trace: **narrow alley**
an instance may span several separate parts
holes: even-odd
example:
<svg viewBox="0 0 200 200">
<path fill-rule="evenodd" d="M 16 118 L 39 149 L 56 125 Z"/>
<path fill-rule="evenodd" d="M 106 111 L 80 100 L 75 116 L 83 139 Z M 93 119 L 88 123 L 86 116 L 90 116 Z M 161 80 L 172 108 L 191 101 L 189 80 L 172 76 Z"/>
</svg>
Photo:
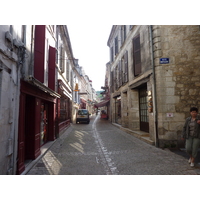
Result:
<svg viewBox="0 0 200 200">
<path fill-rule="evenodd" d="M 108 121 L 104 119 L 100 119 L 100 115 L 96 116 L 92 116 L 91 119 L 90 124 L 83 124 L 85 123 L 71 125 L 63 134 L 52 146 L 47 152 L 30 170 L 26 175 L 187 175 L 200 174 L 200 168 L 198 164 L 192 169 L 188 163 L 187 158 L 176 154 L 168 150 L 164 150 L 148 144 L 131 135 L 126 133 L 114 126 Z"/>
</svg>

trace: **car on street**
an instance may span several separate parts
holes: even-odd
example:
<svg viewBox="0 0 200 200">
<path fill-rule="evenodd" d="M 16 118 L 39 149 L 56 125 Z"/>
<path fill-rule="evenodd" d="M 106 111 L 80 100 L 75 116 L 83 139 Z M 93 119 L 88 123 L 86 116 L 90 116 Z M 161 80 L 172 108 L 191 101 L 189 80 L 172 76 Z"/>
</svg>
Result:
<svg viewBox="0 0 200 200">
<path fill-rule="evenodd" d="M 80 122 L 78 123 L 83 122 L 87 122 L 89 125 L 90 121 L 90 115 L 88 110 L 86 109 L 79 109 L 76 116 L 76 123 Z"/>
</svg>

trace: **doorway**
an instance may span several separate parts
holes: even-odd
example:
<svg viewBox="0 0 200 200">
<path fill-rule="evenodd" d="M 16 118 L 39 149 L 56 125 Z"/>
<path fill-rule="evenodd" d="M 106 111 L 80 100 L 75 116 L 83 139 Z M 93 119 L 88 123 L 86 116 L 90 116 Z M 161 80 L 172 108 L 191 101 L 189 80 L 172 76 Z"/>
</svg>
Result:
<svg viewBox="0 0 200 200">
<path fill-rule="evenodd" d="M 139 103 L 140 119 L 140 130 L 145 132 L 149 132 L 149 123 L 148 108 L 148 104 L 147 91 L 147 87 L 143 87 L 139 89 Z"/>
<path fill-rule="evenodd" d="M 41 102 L 41 114 L 40 129 L 40 146 L 41 146 L 47 142 L 48 138 L 48 104 L 45 102 Z"/>
</svg>

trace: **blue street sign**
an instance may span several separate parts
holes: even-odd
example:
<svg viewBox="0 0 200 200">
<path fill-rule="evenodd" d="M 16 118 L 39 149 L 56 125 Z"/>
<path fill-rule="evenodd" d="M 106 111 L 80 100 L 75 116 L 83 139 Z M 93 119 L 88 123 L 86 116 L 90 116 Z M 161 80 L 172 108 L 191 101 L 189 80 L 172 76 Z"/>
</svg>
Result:
<svg viewBox="0 0 200 200">
<path fill-rule="evenodd" d="M 169 58 L 160 58 L 160 64 L 168 64 L 169 62 Z"/>
</svg>

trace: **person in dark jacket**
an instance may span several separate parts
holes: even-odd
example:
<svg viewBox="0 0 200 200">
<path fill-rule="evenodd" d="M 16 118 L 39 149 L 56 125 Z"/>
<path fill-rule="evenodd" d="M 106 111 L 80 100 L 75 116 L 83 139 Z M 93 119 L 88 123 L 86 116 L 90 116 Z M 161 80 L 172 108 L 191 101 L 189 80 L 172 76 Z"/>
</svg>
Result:
<svg viewBox="0 0 200 200">
<path fill-rule="evenodd" d="M 192 107 L 191 109 L 190 107 L 190 114 L 191 116 L 186 119 L 183 129 L 182 135 L 182 139 L 186 140 L 186 151 L 190 156 L 189 161 L 188 161 L 191 167 L 194 167 L 194 164 L 196 156 L 197 156 L 198 150 L 200 143 L 200 119 L 198 115 L 198 110 L 196 107 Z"/>
</svg>

